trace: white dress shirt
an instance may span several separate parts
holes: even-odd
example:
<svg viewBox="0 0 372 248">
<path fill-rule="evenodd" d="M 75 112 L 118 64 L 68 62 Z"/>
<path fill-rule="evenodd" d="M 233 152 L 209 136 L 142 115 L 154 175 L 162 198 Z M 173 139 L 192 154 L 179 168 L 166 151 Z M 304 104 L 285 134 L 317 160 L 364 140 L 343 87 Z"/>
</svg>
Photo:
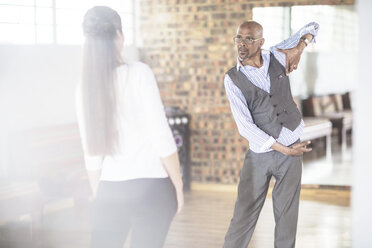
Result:
<svg viewBox="0 0 372 248">
<path fill-rule="evenodd" d="M 168 176 L 159 158 L 168 156 L 177 151 L 176 145 L 165 115 L 164 108 L 160 96 L 156 80 L 152 71 L 147 65 L 139 62 L 119 66 L 116 71 L 117 75 L 118 89 L 117 93 L 119 118 L 118 119 L 119 140 L 118 151 L 114 156 L 91 156 L 86 153 L 85 145 L 83 139 L 83 147 L 86 166 L 87 170 L 97 170 L 102 169 L 101 180 L 112 181 L 120 181 L 141 178 L 164 178 Z M 81 136 L 84 135 L 82 108 L 80 89 L 78 85 L 77 92 L 77 114 Z"/>
<path fill-rule="evenodd" d="M 293 131 L 283 127 L 277 140 L 257 127 L 253 120 L 245 98 L 243 94 L 237 86 L 232 81 L 230 77 L 226 74 L 224 80 L 224 84 L 227 96 L 229 100 L 232 113 L 237 125 L 240 134 L 249 141 L 250 148 L 253 152 L 260 153 L 272 151 L 271 147 L 276 141 L 286 146 L 290 145 L 300 138 L 304 127 L 303 119 L 297 128 Z M 309 33 L 314 36 L 312 42 L 315 42 L 315 38 L 319 27 L 317 23 L 313 22 L 306 25 L 289 38 L 274 46 L 270 47 L 270 51 L 263 50 L 260 52 L 263 60 L 263 66 L 260 68 L 253 67 L 248 65 L 244 67 L 237 58 L 237 70 L 242 72 L 252 83 L 266 92 L 270 93 L 270 77 L 268 72 L 270 61 L 270 52 L 274 55 L 277 60 L 285 67 L 286 63 L 286 59 L 284 54 L 276 50 L 277 48 L 284 49 L 289 49 L 297 46 L 301 37 L 305 34 Z"/>
</svg>

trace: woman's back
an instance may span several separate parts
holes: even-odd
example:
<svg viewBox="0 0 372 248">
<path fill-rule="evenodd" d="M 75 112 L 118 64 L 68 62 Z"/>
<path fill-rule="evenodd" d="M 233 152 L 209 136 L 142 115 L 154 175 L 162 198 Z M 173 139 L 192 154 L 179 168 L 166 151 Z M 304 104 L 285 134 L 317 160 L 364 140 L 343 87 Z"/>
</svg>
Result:
<svg viewBox="0 0 372 248">
<path fill-rule="evenodd" d="M 82 81 L 77 90 L 77 112 L 85 159 L 89 180 L 95 197 L 92 222 L 91 247 L 122 247 L 128 233 L 131 229 L 131 247 L 163 247 L 166 235 L 175 212 L 181 210 L 183 203 L 182 179 L 180 173 L 177 149 L 167 122 L 154 75 L 149 67 L 140 62 L 129 64 L 122 63 L 121 53 L 125 38 L 122 31 L 121 18 L 117 12 L 107 6 L 95 6 L 85 13 L 83 24 L 84 36 Z"/>
<path fill-rule="evenodd" d="M 161 162 L 160 157 L 164 157 L 175 152 L 176 148 L 171 132 L 166 119 L 163 105 L 161 101 L 155 78 L 150 68 L 146 65 L 140 62 L 136 62 L 129 64 L 123 64 L 116 69 L 116 75 L 117 91 L 116 93 L 117 105 L 118 149 L 114 155 L 106 157 L 85 155 L 86 165 L 88 169 L 102 168 L 101 180 L 114 181 L 118 181 L 139 178 L 162 178 L 168 176 Z M 82 115 L 78 113 L 79 122 L 82 122 Z M 77 102 L 81 104 L 78 93 Z"/>
</svg>

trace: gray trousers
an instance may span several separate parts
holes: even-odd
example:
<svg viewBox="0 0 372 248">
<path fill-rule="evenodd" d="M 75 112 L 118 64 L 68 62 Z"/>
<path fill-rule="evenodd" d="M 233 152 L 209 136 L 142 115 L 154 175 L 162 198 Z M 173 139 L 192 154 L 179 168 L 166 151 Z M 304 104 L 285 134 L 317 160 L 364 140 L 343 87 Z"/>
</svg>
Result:
<svg viewBox="0 0 372 248">
<path fill-rule="evenodd" d="M 228 230 L 225 237 L 224 248 L 246 248 L 250 241 L 260 213 L 265 201 L 267 194 L 271 177 L 274 176 L 276 180 L 272 194 L 275 223 L 275 248 L 290 248 L 295 247 L 296 234 L 299 204 L 299 197 L 301 188 L 302 156 L 286 156 L 276 151 L 264 153 L 255 153 L 249 150 L 246 155 L 243 168 L 240 174 L 240 181 L 238 187 L 238 193 L 233 216 Z"/>
</svg>

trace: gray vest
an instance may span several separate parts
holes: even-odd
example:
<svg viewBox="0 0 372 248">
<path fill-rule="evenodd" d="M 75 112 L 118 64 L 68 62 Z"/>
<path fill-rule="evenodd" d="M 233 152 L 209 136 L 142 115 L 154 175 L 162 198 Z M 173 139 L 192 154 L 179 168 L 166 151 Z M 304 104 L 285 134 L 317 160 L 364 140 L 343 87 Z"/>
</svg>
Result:
<svg viewBox="0 0 372 248">
<path fill-rule="evenodd" d="M 249 109 L 252 115 L 254 123 L 262 130 L 275 138 L 278 138 L 283 126 L 293 131 L 297 128 L 301 121 L 301 115 L 292 96 L 288 77 L 285 73 L 285 69 L 277 60 L 271 52 L 270 55 L 270 62 L 268 71 L 270 76 L 270 94 L 251 83 L 245 75 L 241 71 L 237 71 L 236 65 L 227 72 L 233 82 L 242 92 L 246 100 Z"/>
</svg>

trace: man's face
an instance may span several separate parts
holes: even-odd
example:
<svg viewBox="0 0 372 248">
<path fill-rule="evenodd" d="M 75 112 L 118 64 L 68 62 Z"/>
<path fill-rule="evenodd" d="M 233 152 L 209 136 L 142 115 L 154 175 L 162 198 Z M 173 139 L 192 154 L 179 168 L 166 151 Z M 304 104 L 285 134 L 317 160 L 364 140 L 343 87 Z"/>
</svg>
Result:
<svg viewBox="0 0 372 248">
<path fill-rule="evenodd" d="M 236 43 L 236 45 L 238 53 L 239 58 L 243 61 L 243 60 L 251 58 L 259 52 L 260 52 L 264 40 L 262 39 L 255 41 L 251 44 L 243 41 L 247 39 L 255 40 L 261 37 L 260 33 L 256 28 L 252 27 L 243 26 L 238 29 L 236 37 L 238 38 L 242 38 L 243 40 L 242 42 Z"/>
</svg>

